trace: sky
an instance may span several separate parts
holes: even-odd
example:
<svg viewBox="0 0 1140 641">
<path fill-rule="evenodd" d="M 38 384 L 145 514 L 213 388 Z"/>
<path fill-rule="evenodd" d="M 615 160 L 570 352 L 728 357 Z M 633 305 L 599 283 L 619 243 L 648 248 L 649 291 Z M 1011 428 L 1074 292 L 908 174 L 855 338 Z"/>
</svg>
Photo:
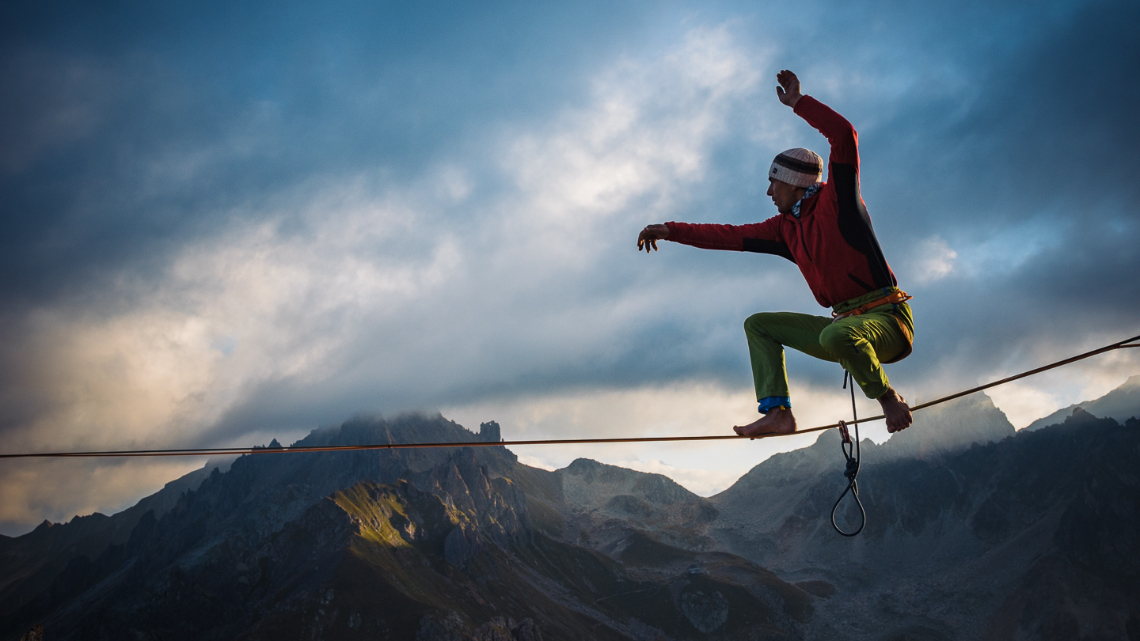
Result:
<svg viewBox="0 0 1140 641">
<path fill-rule="evenodd" d="M 650 256 L 636 252 L 636 234 L 646 224 L 672 220 L 742 224 L 776 215 L 765 193 L 767 168 L 776 152 L 804 145 L 826 156 L 826 140 L 775 99 L 775 73 L 791 68 L 811 94 L 847 117 L 860 132 L 862 192 L 885 254 L 912 301 L 916 327 L 915 353 L 886 371 L 905 398 L 919 402 L 1140 334 L 1140 166 L 1135 106 L 1140 100 L 1140 6 L 1133 2 L 846 2 L 310 3 L 278 2 L 7 2 L 0 6 L 0 452 L 245 446 L 294 441 L 314 429 L 361 416 L 435 411 L 470 428 L 494 419 L 509 439 L 720 434 L 757 417 L 742 321 L 757 310 L 822 313 L 795 266 L 774 256 L 700 250 L 666 242 Z M 7 460 L 0 468 L 0 534 L 19 535 L 42 521 L 123 509 L 203 460 Z M 702 496 L 717 493 L 772 453 L 810 445 L 814 434 L 742 443 L 517 448 L 521 461 L 553 470 L 581 457 L 668 475 Z M 1078 401 L 1101 396 L 1140 371 L 1140 353 L 1123 350 L 991 391 L 991 397 L 1017 427 Z M 801 426 L 833 422 L 849 411 L 839 366 L 788 353 L 793 403 Z"/>
</svg>

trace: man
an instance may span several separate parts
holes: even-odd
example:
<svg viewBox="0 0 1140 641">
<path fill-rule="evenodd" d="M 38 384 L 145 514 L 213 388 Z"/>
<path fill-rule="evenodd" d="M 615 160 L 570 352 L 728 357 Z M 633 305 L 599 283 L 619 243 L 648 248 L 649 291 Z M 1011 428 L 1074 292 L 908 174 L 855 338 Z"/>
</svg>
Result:
<svg viewBox="0 0 1140 641">
<path fill-rule="evenodd" d="M 912 314 L 879 245 L 860 194 L 857 133 L 847 120 L 810 96 L 801 95 L 799 79 L 787 69 L 777 74 L 777 98 L 829 139 L 830 147 L 828 182 L 822 183 L 822 159 L 809 149 L 790 149 L 777 156 L 770 167 L 768 192 L 780 213 L 764 222 L 737 226 L 672 222 L 647 226 L 638 236 L 638 249 L 657 249 L 656 240 L 668 240 L 702 248 L 776 254 L 797 264 L 820 305 L 833 308 L 832 318 L 787 312 L 754 314 L 744 322 L 761 418 L 749 425 L 733 427 L 738 435 L 753 437 L 768 434 L 791 433 L 796 429 L 785 369 L 783 346 L 843 365 L 867 397 L 879 400 L 890 432 L 906 429 L 913 420 L 905 400 L 892 388 L 881 364 L 900 360 L 910 353 L 913 334 Z"/>
</svg>

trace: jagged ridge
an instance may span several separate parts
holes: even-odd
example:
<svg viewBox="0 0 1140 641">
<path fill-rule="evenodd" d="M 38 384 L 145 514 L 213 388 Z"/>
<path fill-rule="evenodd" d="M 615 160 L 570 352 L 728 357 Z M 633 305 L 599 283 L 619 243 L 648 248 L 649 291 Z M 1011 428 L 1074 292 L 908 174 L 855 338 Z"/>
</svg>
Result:
<svg viewBox="0 0 1140 641">
<path fill-rule="evenodd" d="M 3 638 L 16 638 L 36 621 L 44 621 L 50 638 L 230 639 L 341 638 L 491 639 L 506 633 L 517 640 L 585 637 L 611 639 L 697 638 L 711 629 L 738 639 L 758 629 L 790 637 L 812 610 L 805 594 L 738 557 L 722 554 L 715 571 L 691 575 L 686 568 L 701 558 L 677 547 L 673 554 L 683 567 L 630 570 L 617 560 L 532 527 L 526 486 L 539 489 L 534 504 L 566 493 L 564 485 L 520 464 L 504 447 L 248 456 L 237 459 L 225 474 L 217 469 L 162 515 L 151 509 L 139 516 L 125 541 L 117 542 L 104 532 L 101 551 L 85 522 L 105 528 L 115 517 L 101 517 L 54 528 L 93 542 L 88 549 L 59 555 L 68 559 L 62 572 L 41 564 L 14 589 L 23 594 L 46 582 L 50 586 L 28 601 L 3 604 L 12 615 L 4 620 Z M 360 418 L 335 429 L 317 430 L 299 445 L 395 441 L 498 440 L 497 424 L 485 424 L 478 436 L 440 417 L 405 416 L 393 421 Z M 630 491 L 687 506 L 687 493 L 669 480 L 637 478 Z M 27 559 L 8 554 L 8 567 L 27 567 Z"/>
</svg>

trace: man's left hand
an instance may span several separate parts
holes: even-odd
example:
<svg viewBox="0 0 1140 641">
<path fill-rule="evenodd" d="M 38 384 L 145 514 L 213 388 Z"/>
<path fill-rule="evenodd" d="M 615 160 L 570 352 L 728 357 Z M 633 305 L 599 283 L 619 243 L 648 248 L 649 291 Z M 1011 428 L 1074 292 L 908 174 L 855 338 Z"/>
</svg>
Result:
<svg viewBox="0 0 1140 641">
<path fill-rule="evenodd" d="M 656 241 L 667 238 L 669 234 L 669 229 L 667 225 L 663 224 L 653 224 L 645 227 L 639 234 L 637 244 L 639 252 L 643 249 L 648 253 L 652 250 L 657 250 Z"/>
</svg>

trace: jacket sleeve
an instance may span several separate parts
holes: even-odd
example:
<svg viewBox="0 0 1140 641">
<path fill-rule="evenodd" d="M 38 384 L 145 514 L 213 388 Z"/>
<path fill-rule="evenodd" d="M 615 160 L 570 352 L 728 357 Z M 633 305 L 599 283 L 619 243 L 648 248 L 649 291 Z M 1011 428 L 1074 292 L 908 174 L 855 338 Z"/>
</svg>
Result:
<svg viewBox="0 0 1140 641">
<path fill-rule="evenodd" d="M 810 96 L 805 95 L 796 104 L 794 111 L 827 138 L 830 145 L 829 166 L 835 164 L 844 164 L 852 166 L 857 174 L 859 163 L 857 132 L 848 120 L 827 106 Z M 835 178 L 829 175 L 829 181 Z"/>
<path fill-rule="evenodd" d="M 794 263 L 795 261 L 780 231 L 779 215 L 762 222 L 744 225 L 706 224 L 696 224 L 676 222 L 667 222 L 670 232 L 667 240 L 705 249 L 744 251 L 772 254 L 786 258 Z"/>
</svg>

